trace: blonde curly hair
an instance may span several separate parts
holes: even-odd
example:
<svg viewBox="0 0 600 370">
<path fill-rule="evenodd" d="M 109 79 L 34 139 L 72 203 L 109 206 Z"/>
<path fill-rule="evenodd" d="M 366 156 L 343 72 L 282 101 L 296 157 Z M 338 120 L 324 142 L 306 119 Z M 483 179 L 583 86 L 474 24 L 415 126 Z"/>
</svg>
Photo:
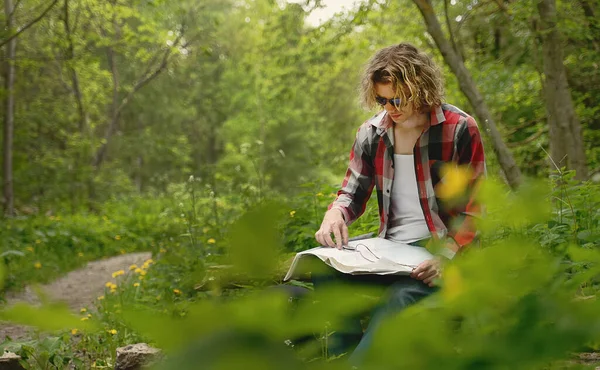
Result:
<svg viewBox="0 0 600 370">
<path fill-rule="evenodd" d="M 380 83 L 393 85 L 397 97 L 402 99 L 403 104 L 412 104 L 414 110 L 422 112 L 428 111 L 433 107 L 441 105 L 444 98 L 443 81 L 439 67 L 435 64 L 432 58 L 409 43 L 401 43 L 378 50 L 366 64 L 362 77 L 360 89 L 361 102 L 365 108 L 372 109 L 377 105 L 376 101 L 375 84 Z"/>
</svg>

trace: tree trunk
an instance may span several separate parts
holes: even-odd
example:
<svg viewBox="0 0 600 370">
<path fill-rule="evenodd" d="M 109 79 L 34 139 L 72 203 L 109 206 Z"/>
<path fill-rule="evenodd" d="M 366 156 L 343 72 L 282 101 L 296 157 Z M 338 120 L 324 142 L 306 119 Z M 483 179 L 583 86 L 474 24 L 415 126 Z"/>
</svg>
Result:
<svg viewBox="0 0 600 370">
<path fill-rule="evenodd" d="M 430 0 L 413 0 L 419 9 L 427 25 L 428 32 L 433 38 L 445 61 L 456 76 L 461 90 L 468 99 L 474 110 L 484 130 L 490 137 L 492 148 L 495 154 L 508 183 L 511 188 L 515 189 L 521 184 L 521 173 L 515 162 L 514 158 L 502 139 L 486 104 L 460 57 L 452 47 L 450 43 L 444 35 L 440 25 L 434 13 Z"/>
<path fill-rule="evenodd" d="M 577 179 L 584 180 L 588 177 L 585 150 L 581 125 L 575 111 L 568 84 L 565 68 L 563 62 L 564 56 L 560 34 L 556 26 L 556 7 L 555 0 L 540 0 L 537 5 L 541 22 L 540 29 L 542 45 L 544 80 L 543 87 L 548 118 L 550 138 L 550 155 L 557 166 L 575 170 Z"/>
<path fill-rule="evenodd" d="M 4 67 L 5 92 L 4 103 L 5 108 L 3 146 L 3 176 L 4 214 L 9 217 L 14 216 L 13 169 L 12 153 L 14 129 L 14 93 L 15 71 L 16 38 L 13 38 L 6 43 L 6 51 Z M 6 29 L 10 32 L 13 27 L 13 7 L 12 0 L 4 0 L 4 4 L 6 17 Z"/>
</svg>

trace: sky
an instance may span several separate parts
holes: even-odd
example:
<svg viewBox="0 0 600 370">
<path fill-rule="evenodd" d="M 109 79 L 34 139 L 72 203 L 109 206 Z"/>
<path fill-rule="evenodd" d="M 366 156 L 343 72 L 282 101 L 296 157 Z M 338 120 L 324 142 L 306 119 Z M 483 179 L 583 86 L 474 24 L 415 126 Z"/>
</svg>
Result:
<svg viewBox="0 0 600 370">
<path fill-rule="evenodd" d="M 325 6 L 324 8 L 318 9 L 312 12 L 310 16 L 306 20 L 307 23 L 312 25 L 317 26 L 324 22 L 330 18 L 336 13 L 341 11 L 344 9 L 351 9 L 356 1 L 354 0 L 322 0 L 322 2 Z M 289 2 L 295 2 L 297 1 L 289 0 Z"/>
</svg>

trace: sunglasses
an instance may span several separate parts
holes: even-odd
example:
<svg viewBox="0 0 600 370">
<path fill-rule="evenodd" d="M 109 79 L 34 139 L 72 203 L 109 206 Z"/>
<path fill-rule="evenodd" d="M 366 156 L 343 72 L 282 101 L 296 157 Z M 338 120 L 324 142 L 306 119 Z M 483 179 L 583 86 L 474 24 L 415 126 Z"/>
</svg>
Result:
<svg viewBox="0 0 600 370">
<path fill-rule="evenodd" d="M 375 99 L 378 104 L 382 106 L 385 106 L 388 102 L 394 106 L 397 107 L 401 106 L 402 100 L 401 98 L 390 98 L 390 99 L 378 96 L 376 96 Z"/>
</svg>

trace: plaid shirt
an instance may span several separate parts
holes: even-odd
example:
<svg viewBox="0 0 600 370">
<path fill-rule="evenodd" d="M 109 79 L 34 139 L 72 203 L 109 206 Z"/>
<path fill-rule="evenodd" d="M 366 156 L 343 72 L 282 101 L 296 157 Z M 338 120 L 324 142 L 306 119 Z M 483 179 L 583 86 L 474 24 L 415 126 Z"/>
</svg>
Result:
<svg viewBox="0 0 600 370">
<path fill-rule="evenodd" d="M 476 121 L 470 116 L 452 105 L 444 104 L 431 110 L 430 123 L 418 139 L 413 150 L 419 198 L 425 221 L 434 239 L 449 237 L 456 241 L 451 256 L 464 246 L 474 241 L 477 234 L 474 220 L 481 212 L 481 208 L 474 198 L 474 187 L 479 179 L 485 176 L 486 170 L 483 146 L 480 133 Z M 392 119 L 383 111 L 360 126 L 350 154 L 349 166 L 336 199 L 328 208 L 336 208 L 342 212 L 347 225 L 351 224 L 364 212 L 374 186 L 377 192 L 380 220 L 379 237 L 385 238 L 390 218 L 391 194 L 394 176 L 393 150 L 394 140 Z M 466 202 L 450 207 L 442 202 L 436 194 L 436 186 L 441 180 L 440 170 L 444 164 L 449 162 L 470 167 L 471 176 L 468 188 L 468 198 Z"/>
</svg>

